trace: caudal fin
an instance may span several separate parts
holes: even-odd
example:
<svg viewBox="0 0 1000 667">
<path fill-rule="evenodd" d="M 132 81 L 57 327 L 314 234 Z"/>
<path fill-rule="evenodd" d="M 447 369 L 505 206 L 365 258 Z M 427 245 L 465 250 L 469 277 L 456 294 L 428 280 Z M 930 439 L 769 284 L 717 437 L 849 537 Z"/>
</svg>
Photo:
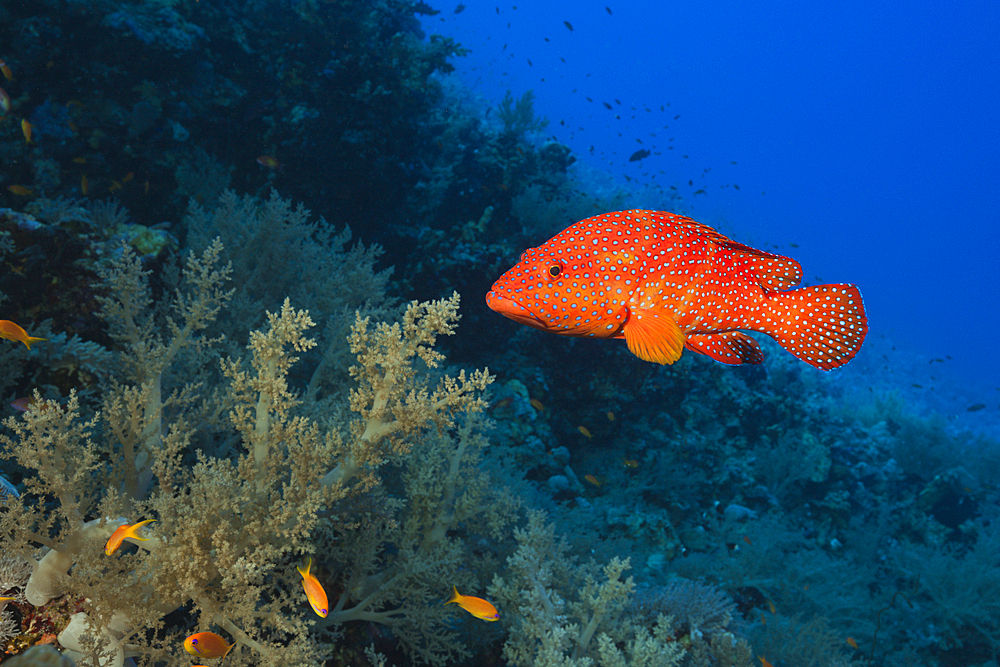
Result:
<svg viewBox="0 0 1000 667">
<path fill-rule="evenodd" d="M 767 332 L 785 349 L 803 361 L 823 370 L 832 370 L 849 362 L 859 350 L 868 330 L 862 297 L 857 287 L 850 284 L 830 284 L 803 288 L 767 295 L 771 318 Z"/>
</svg>

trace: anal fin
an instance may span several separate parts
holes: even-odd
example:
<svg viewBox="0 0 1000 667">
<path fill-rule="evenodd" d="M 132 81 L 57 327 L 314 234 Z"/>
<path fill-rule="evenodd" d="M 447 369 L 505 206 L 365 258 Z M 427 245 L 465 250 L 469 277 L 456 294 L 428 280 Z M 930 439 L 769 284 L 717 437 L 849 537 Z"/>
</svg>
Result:
<svg viewBox="0 0 1000 667">
<path fill-rule="evenodd" d="M 718 362 L 731 365 L 752 364 L 759 364 L 763 362 L 764 356 L 756 340 L 748 335 L 738 331 L 710 334 L 691 334 L 686 338 L 685 347 L 691 351 L 706 355 Z"/>
</svg>

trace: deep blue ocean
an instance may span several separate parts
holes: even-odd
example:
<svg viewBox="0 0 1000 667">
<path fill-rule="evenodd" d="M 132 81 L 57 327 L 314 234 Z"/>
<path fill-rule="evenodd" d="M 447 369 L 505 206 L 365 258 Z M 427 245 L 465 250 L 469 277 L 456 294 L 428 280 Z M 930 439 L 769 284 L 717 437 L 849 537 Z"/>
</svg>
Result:
<svg viewBox="0 0 1000 667">
<path fill-rule="evenodd" d="M 626 2 L 615 5 L 597 1 L 506 4 L 468 2 L 460 12 L 441 6 L 441 14 L 423 19 L 425 29 L 456 37 L 471 53 L 455 62 L 461 82 L 475 95 L 494 105 L 507 92 L 534 91 L 536 111 L 552 121 L 545 132 L 571 147 L 595 187 L 641 188 L 648 200 L 677 186 L 686 212 L 746 243 L 777 250 L 799 260 L 809 281 L 854 282 L 862 289 L 874 336 L 928 359 L 948 357 L 946 364 L 923 369 L 963 392 L 952 411 L 974 397 L 1000 409 L 1000 357 L 995 353 L 993 332 L 1000 326 L 998 298 L 1000 226 L 1000 132 L 996 112 L 1000 95 L 1000 52 L 993 42 L 1000 20 L 1000 6 L 991 2 L 964 2 L 946 8 L 938 3 L 847 2 L 823 6 L 774 2 Z M 629 156 L 644 148 L 652 155 L 630 163 Z M 641 195 L 630 203 L 646 208 Z"/>
</svg>

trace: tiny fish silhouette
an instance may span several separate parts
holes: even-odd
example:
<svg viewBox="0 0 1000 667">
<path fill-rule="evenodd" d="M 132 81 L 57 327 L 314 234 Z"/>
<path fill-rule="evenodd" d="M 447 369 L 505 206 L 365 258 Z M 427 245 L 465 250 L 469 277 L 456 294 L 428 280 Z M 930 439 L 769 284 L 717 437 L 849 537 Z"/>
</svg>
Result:
<svg viewBox="0 0 1000 667">
<path fill-rule="evenodd" d="M 690 218 L 665 212 L 632 210 L 604 214 L 578 222 L 540 246 L 523 252 L 519 263 L 498 279 L 486 298 L 490 309 L 523 324 L 562 335 L 625 339 L 630 351 L 644 360 L 664 364 L 675 363 L 685 348 L 731 365 L 763 363 L 763 353 L 755 340 L 739 330 L 764 332 L 800 360 L 827 371 L 847 364 L 858 353 L 868 329 L 860 290 L 852 284 L 827 284 L 796 289 L 803 272 L 795 260 L 745 246 Z"/>
<path fill-rule="evenodd" d="M 638 161 L 647 157 L 650 155 L 650 151 L 645 149 L 641 149 L 633 153 L 629 158 L 630 162 Z"/>
</svg>

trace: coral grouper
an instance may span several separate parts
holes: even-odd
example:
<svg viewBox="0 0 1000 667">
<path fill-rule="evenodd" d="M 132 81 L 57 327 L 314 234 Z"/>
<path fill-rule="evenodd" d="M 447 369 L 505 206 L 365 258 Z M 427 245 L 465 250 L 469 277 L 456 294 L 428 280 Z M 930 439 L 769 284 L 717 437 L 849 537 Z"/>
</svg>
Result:
<svg viewBox="0 0 1000 667">
<path fill-rule="evenodd" d="M 760 364 L 764 357 L 756 341 L 738 330 L 764 332 L 798 358 L 825 371 L 844 365 L 855 356 L 868 330 L 860 291 L 852 284 L 830 284 L 794 289 L 803 274 L 796 260 L 747 247 L 690 218 L 665 212 L 631 210 L 604 214 L 578 222 L 540 246 L 523 252 L 520 262 L 498 279 L 486 298 L 490 308 L 522 324 L 564 335 L 625 339 L 631 352 L 644 360 L 665 364 L 676 362 L 684 347 L 727 364 Z"/>
</svg>

